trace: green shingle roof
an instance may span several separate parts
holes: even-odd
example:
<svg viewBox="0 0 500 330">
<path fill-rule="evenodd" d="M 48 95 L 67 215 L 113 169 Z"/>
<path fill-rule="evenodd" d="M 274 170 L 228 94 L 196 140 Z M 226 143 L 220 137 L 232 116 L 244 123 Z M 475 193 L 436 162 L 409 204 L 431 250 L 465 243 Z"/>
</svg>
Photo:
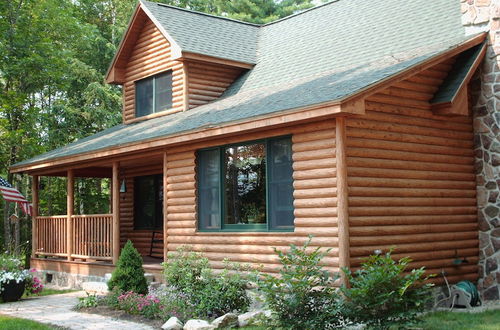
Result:
<svg viewBox="0 0 500 330">
<path fill-rule="evenodd" d="M 256 63 L 258 34 L 259 30 L 259 25 L 222 18 L 175 7 L 148 1 L 141 1 L 158 22 L 176 42 L 180 47 L 184 51 L 237 61 L 252 64 Z"/>
<path fill-rule="evenodd" d="M 252 58 L 253 46 L 256 66 L 237 80 L 219 100 L 187 111 L 132 124 L 119 125 L 71 144 L 17 164 L 22 165 L 110 148 L 150 139 L 176 135 L 212 125 L 219 125 L 269 114 L 345 98 L 400 72 L 419 64 L 468 40 L 461 24 L 459 1 L 445 0 L 415 0 L 411 1 L 389 0 L 380 1 L 366 0 L 339 0 L 260 27 L 148 2 L 145 3 L 161 24 L 182 47 L 198 47 L 199 51 L 213 47 L 205 54 L 241 54 L 242 58 Z M 212 32 L 214 36 L 220 36 L 237 26 L 243 31 L 240 40 L 237 33 L 226 39 L 215 37 L 209 40 L 210 45 L 202 39 Z M 248 44 L 254 31 L 258 41 L 252 46 Z M 234 38 L 233 48 L 223 49 Z M 246 40 L 241 48 L 235 46 L 242 40 Z"/>
</svg>

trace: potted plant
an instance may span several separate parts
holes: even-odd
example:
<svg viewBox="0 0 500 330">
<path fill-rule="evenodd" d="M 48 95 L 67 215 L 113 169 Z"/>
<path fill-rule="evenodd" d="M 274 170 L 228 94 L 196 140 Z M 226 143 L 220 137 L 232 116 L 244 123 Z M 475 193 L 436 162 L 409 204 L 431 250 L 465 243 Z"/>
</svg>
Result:
<svg viewBox="0 0 500 330">
<path fill-rule="evenodd" d="M 32 273 L 27 269 L 23 269 L 23 264 L 22 260 L 14 256 L 6 254 L 0 254 L 0 297 L 5 302 L 10 302 L 19 300 L 24 293 L 27 281 L 31 281 L 33 277 Z"/>
</svg>

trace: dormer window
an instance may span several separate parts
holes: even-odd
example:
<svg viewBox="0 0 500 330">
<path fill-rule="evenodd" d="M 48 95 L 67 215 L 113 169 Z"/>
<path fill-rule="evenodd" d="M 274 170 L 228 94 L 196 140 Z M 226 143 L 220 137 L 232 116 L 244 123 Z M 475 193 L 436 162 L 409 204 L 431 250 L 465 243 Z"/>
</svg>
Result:
<svg viewBox="0 0 500 330">
<path fill-rule="evenodd" d="M 167 110 L 172 108 L 172 71 L 167 71 L 135 82 L 136 102 L 135 113 L 136 111 L 136 117 L 141 117 Z"/>
</svg>

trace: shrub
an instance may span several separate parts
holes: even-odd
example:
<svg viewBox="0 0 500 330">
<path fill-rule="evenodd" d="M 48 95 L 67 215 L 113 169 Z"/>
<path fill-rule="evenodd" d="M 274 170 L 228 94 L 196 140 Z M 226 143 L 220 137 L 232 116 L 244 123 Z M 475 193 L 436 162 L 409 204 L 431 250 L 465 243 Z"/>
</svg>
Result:
<svg viewBox="0 0 500 330">
<path fill-rule="evenodd" d="M 250 304 L 250 300 L 245 292 L 246 282 L 246 278 L 242 275 L 241 268 L 235 265 L 231 271 L 226 269 L 220 274 L 215 275 L 209 267 L 208 259 L 204 257 L 201 253 L 191 252 L 188 248 L 184 247 L 169 256 L 169 261 L 163 264 L 165 278 L 168 284 L 174 288 L 182 295 L 186 297 L 188 302 L 186 308 L 182 308 L 185 313 L 189 311 L 191 317 L 195 317 L 210 318 L 220 316 L 229 312 L 246 312 Z"/>
<path fill-rule="evenodd" d="M 223 315 L 229 312 L 246 312 L 250 304 L 250 300 L 245 290 L 246 284 L 246 280 L 237 269 L 238 268 L 232 265 L 232 271 L 226 268 L 220 274 L 214 274 L 211 272 L 204 272 L 202 286 L 199 294 L 193 295 L 195 306 L 195 314 L 202 316 L 215 317 Z M 225 267 L 230 267 L 228 263 Z"/>
<path fill-rule="evenodd" d="M 203 281 L 202 272 L 209 272 L 209 266 L 208 259 L 202 256 L 202 254 L 191 251 L 185 246 L 178 249 L 176 253 L 169 256 L 168 262 L 163 263 L 163 272 L 167 283 L 172 286 L 176 287 L 182 291 L 188 293 L 199 290 L 203 285 Z"/>
<path fill-rule="evenodd" d="M 403 258 L 398 261 L 391 259 L 391 251 L 383 255 L 371 255 L 354 274 L 349 269 L 343 269 L 350 283 L 350 288 L 343 286 L 341 290 L 345 297 L 342 308 L 347 318 L 352 321 L 359 323 L 363 323 L 375 328 L 386 329 L 393 325 L 408 325 L 417 321 L 416 315 L 423 311 L 427 302 L 431 297 L 429 290 L 432 284 L 423 284 L 429 278 L 424 276 L 425 268 L 413 269 L 410 273 L 405 273 L 407 266 L 412 261 L 408 258 Z"/>
<path fill-rule="evenodd" d="M 122 250 L 115 269 L 112 274 L 112 276 L 108 283 L 108 288 L 112 291 L 115 287 L 124 292 L 132 291 L 138 293 L 143 294 L 147 293 L 147 283 L 142 265 L 142 259 L 139 253 L 133 246 L 132 242 L 129 239 Z"/>
<path fill-rule="evenodd" d="M 171 286 L 161 286 L 160 288 L 154 289 L 150 291 L 150 295 L 156 296 L 160 301 L 161 308 L 162 312 L 162 317 L 165 321 L 170 317 L 174 316 L 181 320 L 185 320 L 189 319 L 193 315 L 195 315 L 195 307 L 192 303 L 187 295 L 181 292 L 178 288 Z"/>
<path fill-rule="evenodd" d="M 311 236 L 301 248 L 291 244 L 289 253 L 274 249 L 279 257 L 282 267 L 278 277 L 264 273 L 258 282 L 259 288 L 263 293 L 267 304 L 279 324 L 277 326 L 289 329 L 309 329 L 316 328 L 323 329 L 338 326 L 341 321 L 338 311 L 338 297 L 335 290 L 332 286 L 336 277 L 323 269 L 320 263 L 329 250 L 322 252 L 319 247 L 310 252 L 307 251 L 312 239 Z"/>
<path fill-rule="evenodd" d="M 94 307 L 97 307 L 98 305 L 98 299 L 96 295 L 87 293 L 87 296 L 78 298 L 80 300 L 79 301 L 75 308 L 78 309 Z"/>
</svg>

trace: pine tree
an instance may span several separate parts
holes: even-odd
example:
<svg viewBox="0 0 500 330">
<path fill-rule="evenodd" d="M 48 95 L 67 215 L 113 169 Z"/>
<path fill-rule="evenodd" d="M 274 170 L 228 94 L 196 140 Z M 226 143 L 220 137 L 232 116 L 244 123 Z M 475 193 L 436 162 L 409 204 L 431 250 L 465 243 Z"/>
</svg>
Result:
<svg viewBox="0 0 500 330">
<path fill-rule="evenodd" d="M 136 293 L 145 294 L 148 292 L 148 288 L 146 279 L 144 275 L 144 270 L 142 266 L 142 258 L 138 251 L 134 247 L 131 241 L 128 240 L 121 252 L 117 265 L 108 284 L 109 291 L 117 288 L 124 292 L 132 291 Z"/>
</svg>

